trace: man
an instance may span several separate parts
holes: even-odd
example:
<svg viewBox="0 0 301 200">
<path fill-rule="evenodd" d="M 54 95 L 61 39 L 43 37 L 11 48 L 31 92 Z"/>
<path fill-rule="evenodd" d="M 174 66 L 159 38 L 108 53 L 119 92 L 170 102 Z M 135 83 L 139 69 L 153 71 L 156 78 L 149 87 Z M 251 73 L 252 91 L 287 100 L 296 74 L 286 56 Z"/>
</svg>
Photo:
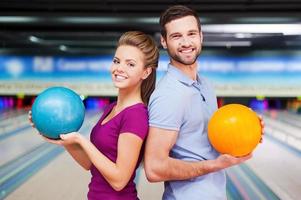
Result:
<svg viewBox="0 0 301 200">
<path fill-rule="evenodd" d="M 164 49 L 167 49 L 170 58 L 170 62 L 167 73 L 161 80 L 151 97 L 149 105 L 149 122 L 150 126 L 145 153 L 145 169 L 148 180 L 152 182 L 165 181 L 165 190 L 163 195 L 163 199 L 191 200 L 200 199 L 205 200 L 226 199 L 226 183 L 225 174 L 223 169 L 243 162 L 251 157 L 251 155 L 239 158 L 228 155 L 220 155 L 216 152 L 208 141 L 207 132 L 207 127 L 208 121 L 213 113 L 217 108 L 217 104 L 216 97 L 212 88 L 207 80 L 197 74 L 197 59 L 201 51 L 201 47 L 203 38 L 200 22 L 196 12 L 184 6 L 173 6 L 168 9 L 162 14 L 160 19 L 161 31 L 161 43 Z"/>
</svg>

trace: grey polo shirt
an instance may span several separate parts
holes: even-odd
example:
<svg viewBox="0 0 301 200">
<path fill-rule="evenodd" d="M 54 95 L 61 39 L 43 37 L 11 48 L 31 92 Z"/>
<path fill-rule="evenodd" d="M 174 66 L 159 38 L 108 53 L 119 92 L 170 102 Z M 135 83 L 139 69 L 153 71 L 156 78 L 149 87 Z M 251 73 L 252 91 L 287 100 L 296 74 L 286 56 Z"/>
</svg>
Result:
<svg viewBox="0 0 301 200">
<path fill-rule="evenodd" d="M 155 127 L 165 129 L 178 131 L 178 137 L 176 143 L 171 150 L 170 155 L 171 157 L 187 161 L 198 161 L 214 159 L 219 155 L 213 148 L 208 140 L 207 131 L 208 122 L 213 113 L 217 108 L 217 101 L 212 87 L 204 77 L 197 76 L 197 81 L 191 79 L 178 69 L 169 64 L 168 70 L 164 77 L 159 82 L 155 90 L 151 96 L 149 104 L 149 123 L 151 127 Z M 174 199 L 181 200 L 189 200 L 204 199 L 209 200 L 222 199 L 226 199 L 226 180 L 224 170 L 218 172 L 212 173 L 195 178 L 183 181 L 171 181 L 165 182 L 165 189 L 163 199 L 168 200 Z"/>
</svg>

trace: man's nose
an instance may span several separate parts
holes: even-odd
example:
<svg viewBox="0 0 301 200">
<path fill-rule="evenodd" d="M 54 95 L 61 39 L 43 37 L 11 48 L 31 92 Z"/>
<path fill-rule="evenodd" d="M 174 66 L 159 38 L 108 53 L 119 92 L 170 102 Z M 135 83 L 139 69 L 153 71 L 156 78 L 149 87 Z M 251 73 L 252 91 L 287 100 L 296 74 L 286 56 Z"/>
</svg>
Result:
<svg viewBox="0 0 301 200">
<path fill-rule="evenodd" d="M 191 43 L 190 39 L 186 37 L 182 37 L 180 45 L 181 44 L 183 46 L 190 46 L 191 44 Z"/>
</svg>

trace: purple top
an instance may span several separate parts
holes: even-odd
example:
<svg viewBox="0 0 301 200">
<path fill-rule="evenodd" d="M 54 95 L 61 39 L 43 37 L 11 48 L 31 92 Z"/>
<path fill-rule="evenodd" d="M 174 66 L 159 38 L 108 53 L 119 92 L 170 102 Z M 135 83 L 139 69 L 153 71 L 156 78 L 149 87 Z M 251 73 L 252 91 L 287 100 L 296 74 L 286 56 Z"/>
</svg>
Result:
<svg viewBox="0 0 301 200">
<path fill-rule="evenodd" d="M 148 132 L 148 114 L 146 106 L 142 103 L 138 103 L 131 106 L 127 107 L 107 122 L 101 125 L 102 122 L 108 115 L 116 104 L 116 101 L 107 107 L 104 111 L 103 115 L 97 123 L 92 130 L 90 137 L 91 142 L 106 156 L 112 161 L 116 163 L 117 157 L 118 138 L 120 134 L 129 132 L 138 136 L 144 141 L 146 137 Z M 98 200 L 102 199 L 111 200 L 138 200 L 136 186 L 134 182 L 135 174 L 135 170 L 131 178 L 125 188 L 120 191 L 115 191 L 105 179 L 102 175 L 97 169 L 93 164 L 90 170 L 91 170 L 92 177 L 89 185 L 88 200 Z M 135 169 L 137 169 L 142 158 L 143 150 L 141 150 L 139 158 Z"/>
</svg>

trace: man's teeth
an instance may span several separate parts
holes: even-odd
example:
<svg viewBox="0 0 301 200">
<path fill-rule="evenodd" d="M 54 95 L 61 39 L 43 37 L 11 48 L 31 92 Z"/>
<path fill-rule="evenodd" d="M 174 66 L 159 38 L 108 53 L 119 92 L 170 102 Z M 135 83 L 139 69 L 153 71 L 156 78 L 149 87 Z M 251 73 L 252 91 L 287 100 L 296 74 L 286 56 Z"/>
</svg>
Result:
<svg viewBox="0 0 301 200">
<path fill-rule="evenodd" d="M 189 53 L 193 51 L 193 49 L 189 49 L 185 50 L 182 50 L 182 53 Z"/>
</svg>

